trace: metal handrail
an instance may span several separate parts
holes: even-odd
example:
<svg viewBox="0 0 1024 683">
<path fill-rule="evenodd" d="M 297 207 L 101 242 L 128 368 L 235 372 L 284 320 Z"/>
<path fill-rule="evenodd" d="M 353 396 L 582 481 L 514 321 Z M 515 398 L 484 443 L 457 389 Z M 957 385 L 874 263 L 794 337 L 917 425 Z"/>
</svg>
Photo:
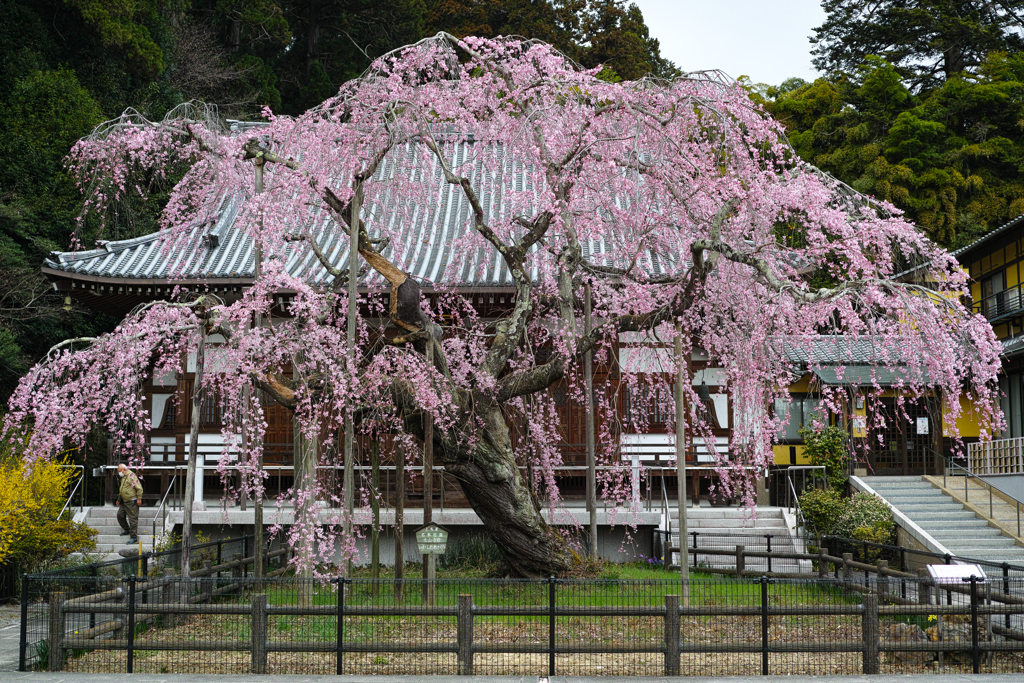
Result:
<svg viewBox="0 0 1024 683">
<path fill-rule="evenodd" d="M 976 479 L 988 489 L 989 497 L 989 519 L 994 519 L 994 508 L 993 491 L 998 491 L 1004 498 L 1005 503 L 1007 498 L 1014 501 L 1017 521 L 1017 537 L 1021 538 L 1021 503 L 1013 496 L 975 474 L 968 468 L 954 462 L 953 457 L 942 454 L 947 466 L 943 468 L 943 486 L 947 489 L 947 473 L 949 469 L 960 470 L 964 473 L 964 501 L 969 503 L 969 482 L 971 478 Z"/>
<path fill-rule="evenodd" d="M 60 467 L 69 467 L 81 470 L 81 475 L 69 495 L 56 520 L 60 520 L 60 519 L 66 509 L 67 510 L 70 505 L 74 495 L 82 485 L 85 479 L 85 467 L 82 465 L 57 465 Z M 84 510 L 84 502 L 85 490 L 83 486 L 82 491 L 82 496 L 80 502 L 80 511 Z"/>
<path fill-rule="evenodd" d="M 175 473 L 169 483 L 163 498 L 154 515 L 152 525 L 152 537 L 154 545 L 156 541 L 156 532 L 155 534 L 157 516 L 159 518 L 163 510 L 163 516 L 161 520 L 162 529 L 166 530 L 166 519 L 167 511 L 165 506 L 169 495 L 174 490 L 174 486 L 178 475 Z"/>
</svg>

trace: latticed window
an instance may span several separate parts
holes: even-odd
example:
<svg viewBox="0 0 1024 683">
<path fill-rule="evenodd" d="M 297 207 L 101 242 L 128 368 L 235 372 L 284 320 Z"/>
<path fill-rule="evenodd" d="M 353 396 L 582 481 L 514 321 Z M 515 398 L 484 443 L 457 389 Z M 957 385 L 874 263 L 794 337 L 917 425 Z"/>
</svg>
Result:
<svg viewBox="0 0 1024 683">
<path fill-rule="evenodd" d="M 176 397 L 168 401 L 165 408 L 162 428 L 169 429 L 173 428 L 176 422 L 178 407 Z"/>
<path fill-rule="evenodd" d="M 671 386 L 663 386 L 655 387 L 645 384 L 634 387 L 624 384 L 624 408 L 625 422 L 631 424 L 645 421 L 647 425 L 663 424 L 669 421 L 674 409 Z M 641 419 L 646 414 L 646 420 Z"/>
<path fill-rule="evenodd" d="M 200 415 L 200 422 L 204 425 L 215 425 L 219 426 L 221 423 L 221 407 L 216 398 L 208 395 L 203 398 Z"/>
</svg>

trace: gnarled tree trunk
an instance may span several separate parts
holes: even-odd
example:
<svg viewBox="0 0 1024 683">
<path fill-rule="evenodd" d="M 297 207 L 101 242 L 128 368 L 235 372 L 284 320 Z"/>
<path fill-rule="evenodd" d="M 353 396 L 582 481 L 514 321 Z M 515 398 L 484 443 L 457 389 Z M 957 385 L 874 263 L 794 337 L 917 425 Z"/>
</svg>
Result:
<svg viewBox="0 0 1024 683">
<path fill-rule="evenodd" d="M 472 414 L 479 426 L 473 446 L 458 443 L 456 436 L 458 430 L 447 432 L 436 430 L 434 435 L 435 457 L 444 464 L 446 473 L 451 474 L 458 480 L 470 504 L 483 523 L 487 532 L 499 549 L 511 574 L 524 577 L 544 577 L 564 574 L 575 565 L 577 558 L 561 535 L 547 524 L 540 513 L 540 508 L 515 462 L 509 431 L 498 402 L 476 395 L 472 401 Z"/>
</svg>

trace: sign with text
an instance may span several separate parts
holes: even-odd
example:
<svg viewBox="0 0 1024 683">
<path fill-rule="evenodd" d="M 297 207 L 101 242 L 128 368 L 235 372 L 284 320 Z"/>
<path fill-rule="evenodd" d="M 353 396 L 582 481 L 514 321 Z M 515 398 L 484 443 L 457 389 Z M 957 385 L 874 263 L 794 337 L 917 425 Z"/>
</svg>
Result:
<svg viewBox="0 0 1024 683">
<path fill-rule="evenodd" d="M 435 554 L 439 555 L 445 553 L 447 538 L 449 533 L 447 529 L 439 525 L 431 523 L 417 529 L 415 533 L 418 549 L 421 555 Z"/>
</svg>

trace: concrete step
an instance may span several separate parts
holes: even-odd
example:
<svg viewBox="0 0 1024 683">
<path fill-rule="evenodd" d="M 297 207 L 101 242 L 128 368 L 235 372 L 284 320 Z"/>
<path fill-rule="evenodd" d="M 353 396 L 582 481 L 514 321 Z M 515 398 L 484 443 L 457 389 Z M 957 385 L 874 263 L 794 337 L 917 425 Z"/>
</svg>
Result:
<svg viewBox="0 0 1024 683">
<path fill-rule="evenodd" d="M 975 521 L 985 523 L 985 520 L 978 519 L 971 511 L 964 510 L 962 506 L 958 509 L 936 509 L 920 511 L 916 511 L 913 520 L 919 524 L 923 521 L 931 521 L 946 520 L 955 521 L 959 520 L 970 521 Z M 896 506 L 899 509 L 903 509 Z"/>
<path fill-rule="evenodd" d="M 965 540 L 965 535 L 963 529 L 952 526 L 921 526 L 930 534 L 938 540 L 945 538 L 959 540 Z M 987 526 L 985 527 L 971 528 L 969 537 L 974 539 L 1003 538 L 1012 542 L 1012 539 L 1003 537 L 999 529 Z"/>
<path fill-rule="evenodd" d="M 987 519 L 980 518 L 931 483 L 919 477 L 866 477 L 863 481 L 897 509 L 912 520 L 955 555 L 985 561 L 1018 563 L 1024 561 L 1024 549 L 1016 545 L 1015 540 L 1002 534 L 1000 530 L 990 526 Z"/>
</svg>

